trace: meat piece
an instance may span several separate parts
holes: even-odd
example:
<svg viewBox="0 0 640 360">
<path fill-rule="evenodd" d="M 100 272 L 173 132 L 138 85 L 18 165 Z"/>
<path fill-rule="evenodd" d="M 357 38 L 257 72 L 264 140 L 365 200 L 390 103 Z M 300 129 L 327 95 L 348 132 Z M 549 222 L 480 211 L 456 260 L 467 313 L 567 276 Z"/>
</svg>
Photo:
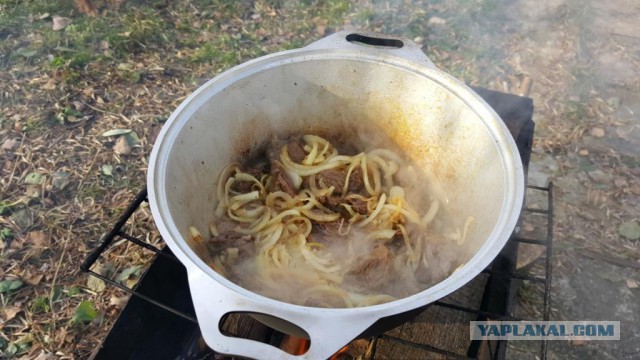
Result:
<svg viewBox="0 0 640 360">
<path fill-rule="evenodd" d="M 237 181 L 232 185 L 232 190 L 236 191 L 240 193 L 247 193 L 251 192 L 252 187 L 253 183 L 252 182 L 244 181 Z"/>
<path fill-rule="evenodd" d="M 335 195 L 331 195 L 333 196 L 324 196 L 318 199 L 321 204 L 330 209 L 334 211 L 338 211 L 339 204 L 340 204 L 345 201 L 341 198 L 343 197 Z"/>
<path fill-rule="evenodd" d="M 364 189 L 364 183 L 362 170 L 363 169 L 359 166 L 354 169 L 350 175 L 348 188 L 350 192 L 354 193 L 358 193 L 362 190 Z"/>
<path fill-rule="evenodd" d="M 317 182 L 326 188 L 330 188 L 333 185 L 335 189 L 333 194 L 342 194 L 342 190 L 345 183 L 346 177 L 346 169 L 329 169 L 318 173 L 316 179 L 317 177 Z"/>
<path fill-rule="evenodd" d="M 346 202 L 341 196 L 337 195 L 333 195 L 331 196 L 325 196 L 317 199 L 320 203 L 332 211 L 340 214 L 342 218 L 348 219 L 352 216 L 350 214 L 344 206 L 340 206 L 340 204 Z"/>
<path fill-rule="evenodd" d="M 348 171 L 346 168 L 337 168 L 335 169 L 328 169 L 317 174 L 317 180 L 319 184 L 323 184 L 327 188 L 334 186 L 335 188 L 334 194 L 342 194 Z M 351 193 L 360 193 L 364 186 L 362 171 L 361 167 L 356 167 L 351 173 L 349 177 L 348 191 Z"/>
<path fill-rule="evenodd" d="M 227 220 L 223 220 L 216 224 L 218 235 L 211 238 L 210 244 L 214 253 L 219 253 L 228 248 L 233 247 L 239 248 L 241 251 L 247 249 L 251 243 L 251 236 L 242 234 L 235 231 L 236 223 Z"/>
<path fill-rule="evenodd" d="M 287 151 L 290 158 L 293 162 L 298 163 L 302 163 L 302 162 L 306 156 L 306 152 L 305 152 L 303 147 L 299 141 L 295 140 L 292 140 L 287 143 Z"/>
<path fill-rule="evenodd" d="M 248 167 L 244 172 L 254 177 L 258 180 L 260 180 L 261 176 L 264 174 L 269 172 L 268 169 L 268 164 L 266 163 L 262 163 L 258 164 L 254 165 L 256 166 Z"/>
<path fill-rule="evenodd" d="M 354 211 L 362 215 L 368 214 L 368 202 L 364 200 L 357 198 L 350 198 L 345 201 L 351 206 Z"/>
<path fill-rule="evenodd" d="M 271 165 L 271 170 L 270 191 L 282 191 L 294 197 L 297 193 L 297 190 L 286 173 L 281 163 L 277 162 L 273 162 Z"/>
<path fill-rule="evenodd" d="M 236 181 L 232 187 L 233 190 L 242 193 L 247 193 L 252 191 L 255 183 L 252 181 Z M 260 164 L 262 165 L 247 168 L 244 172 L 254 177 L 259 181 L 263 174 L 267 172 L 265 170 L 266 164 Z"/>
<path fill-rule="evenodd" d="M 323 242 L 334 240 L 339 234 L 340 225 L 340 221 L 320 222 L 314 222 L 313 230 L 314 230 L 310 236 L 312 241 Z"/>
<path fill-rule="evenodd" d="M 438 283 L 448 277 L 461 263 L 459 259 L 460 256 L 456 248 L 452 246 L 448 246 L 448 241 L 443 239 L 439 242 L 432 239 L 431 243 L 427 243 L 423 251 L 423 259 L 427 265 L 421 260 L 416 271 L 416 279 L 421 283 L 431 285 Z"/>
<path fill-rule="evenodd" d="M 356 264 L 347 274 L 351 284 L 358 288 L 377 288 L 388 282 L 390 275 L 392 256 L 391 252 L 385 245 L 376 245 L 367 256 L 359 259 Z"/>
<path fill-rule="evenodd" d="M 222 219 L 220 222 L 216 221 L 216 226 L 218 233 L 226 233 L 235 231 L 236 225 L 233 221 L 227 220 Z"/>
</svg>

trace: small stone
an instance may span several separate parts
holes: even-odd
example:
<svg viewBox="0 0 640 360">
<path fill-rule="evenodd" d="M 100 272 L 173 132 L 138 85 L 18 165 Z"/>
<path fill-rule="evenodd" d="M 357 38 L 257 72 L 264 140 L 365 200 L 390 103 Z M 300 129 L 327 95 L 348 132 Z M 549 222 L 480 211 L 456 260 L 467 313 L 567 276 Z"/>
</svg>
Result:
<svg viewBox="0 0 640 360">
<path fill-rule="evenodd" d="M 621 236 L 629 240 L 636 240 L 640 239 L 640 226 L 637 222 L 633 221 L 629 221 L 622 223 L 619 227 L 618 231 Z"/>
<path fill-rule="evenodd" d="M 316 33 L 320 36 L 324 36 L 326 32 L 326 26 L 322 25 L 318 25 L 317 27 L 316 25 Z"/>
<path fill-rule="evenodd" d="M 419 37 L 414 38 L 413 40 L 415 43 L 420 45 L 423 44 L 424 40 L 424 38 L 419 36 Z"/>
<path fill-rule="evenodd" d="M 428 21 L 428 25 L 442 25 L 446 24 L 446 20 L 442 18 L 436 16 L 432 16 Z"/>
<path fill-rule="evenodd" d="M 581 156 L 587 156 L 589 153 L 590 152 L 586 149 L 583 149 L 579 150 L 578 154 Z"/>
<path fill-rule="evenodd" d="M 52 17 L 52 21 L 53 23 L 52 28 L 54 31 L 58 31 L 62 30 L 68 26 L 71 22 L 71 19 L 63 17 L 58 16 L 54 16 Z"/>
<path fill-rule="evenodd" d="M 626 286 L 631 289 L 639 288 L 640 286 L 640 284 L 636 281 L 633 279 L 626 279 Z"/>
<path fill-rule="evenodd" d="M 592 128 L 590 132 L 590 135 L 597 138 L 601 138 L 605 136 L 605 132 L 604 129 L 597 127 L 593 128 Z"/>
<path fill-rule="evenodd" d="M 604 184 L 610 183 L 612 179 L 612 175 L 604 172 L 600 170 L 595 170 L 587 172 L 588 176 L 595 182 L 597 183 Z"/>
<path fill-rule="evenodd" d="M 571 346 L 578 347 L 586 345 L 586 340 L 582 339 L 572 339 L 568 341 Z"/>
</svg>

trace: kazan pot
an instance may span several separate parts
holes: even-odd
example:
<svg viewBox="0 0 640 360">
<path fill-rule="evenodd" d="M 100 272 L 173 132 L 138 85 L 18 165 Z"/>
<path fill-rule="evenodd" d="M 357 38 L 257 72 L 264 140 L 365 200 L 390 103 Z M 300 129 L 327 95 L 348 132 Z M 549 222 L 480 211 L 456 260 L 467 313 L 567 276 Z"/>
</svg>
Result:
<svg viewBox="0 0 640 360">
<path fill-rule="evenodd" d="M 342 31 L 301 48 L 264 56 L 229 69 L 200 87 L 175 110 L 158 136 L 150 158 L 147 180 L 151 210 L 160 233 L 171 250 L 186 268 L 195 311 L 204 340 L 211 348 L 220 353 L 262 359 L 326 359 L 356 337 L 379 334 L 414 316 L 427 305 L 453 292 L 474 278 L 498 255 L 513 231 L 521 209 L 525 189 L 523 171 L 517 148 L 507 128 L 496 113 L 470 88 L 436 67 L 415 44 L 404 38 L 372 33 Z M 224 278 L 208 266 L 189 245 L 189 226 L 207 230 L 214 208 L 216 183 L 222 168 L 248 151 L 261 146 L 278 134 L 303 133 L 353 133 L 355 125 L 383 134 L 401 148 L 407 158 L 431 177 L 430 186 L 445 191 L 448 211 L 463 220 L 472 215 L 476 220 L 459 252 L 464 265 L 443 281 L 417 294 L 380 305 L 356 308 L 315 308 L 281 302 L 249 291 Z M 246 312 L 268 325 L 289 334 L 310 339 L 310 349 L 303 355 L 291 355 L 268 344 L 224 335 L 220 330 L 220 319 L 231 312 Z"/>
</svg>

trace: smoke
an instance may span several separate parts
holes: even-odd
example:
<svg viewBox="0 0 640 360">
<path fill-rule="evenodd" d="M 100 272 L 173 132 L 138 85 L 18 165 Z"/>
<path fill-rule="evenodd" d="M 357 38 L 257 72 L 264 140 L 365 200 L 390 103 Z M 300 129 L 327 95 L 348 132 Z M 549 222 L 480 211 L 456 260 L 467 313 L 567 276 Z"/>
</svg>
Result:
<svg viewBox="0 0 640 360">
<path fill-rule="evenodd" d="M 302 259 L 293 245 L 287 245 L 288 254 L 282 257 L 276 255 L 281 262 L 294 261 L 296 266 L 284 266 L 281 271 L 277 266 L 264 266 L 260 259 L 260 251 L 254 247 L 242 249 L 240 258 L 228 268 L 231 280 L 252 291 L 283 301 L 302 305 L 326 307 L 362 306 L 404 297 L 420 292 L 443 280 L 465 261 L 465 254 L 455 240 L 449 237 L 455 230 L 462 231 L 460 221 L 449 213 L 444 203 L 426 231 L 407 222 L 403 223 L 412 242 L 409 251 L 401 235 L 390 239 L 373 238 L 373 229 L 338 221 L 315 226 L 306 242 L 320 245 L 317 254 L 327 266 L 340 268 L 327 277 L 322 275 L 312 262 Z M 403 158 L 399 171 L 394 178 L 394 184 L 403 187 L 406 199 L 422 218 L 430 209 L 430 205 L 437 197 L 425 184 L 433 180 L 425 178 L 424 174 L 408 161 L 402 149 L 383 133 L 355 124 L 355 130 L 337 132 L 333 135 L 322 134 L 339 150 L 341 155 L 352 155 L 377 149 L 391 150 Z M 265 164 L 265 154 L 272 153 L 274 147 L 280 148 L 297 135 L 287 136 L 280 133 L 280 140 L 257 147 L 262 150 L 254 153 L 253 158 L 245 159 L 243 167 L 247 172 L 255 164 Z M 314 291 L 309 289 L 320 288 L 328 281 L 332 282 L 338 293 L 348 292 L 346 304 L 339 296 L 322 291 Z M 384 191 L 387 197 L 391 194 L 387 187 Z M 409 256 L 411 252 L 415 254 L 411 261 Z"/>
</svg>

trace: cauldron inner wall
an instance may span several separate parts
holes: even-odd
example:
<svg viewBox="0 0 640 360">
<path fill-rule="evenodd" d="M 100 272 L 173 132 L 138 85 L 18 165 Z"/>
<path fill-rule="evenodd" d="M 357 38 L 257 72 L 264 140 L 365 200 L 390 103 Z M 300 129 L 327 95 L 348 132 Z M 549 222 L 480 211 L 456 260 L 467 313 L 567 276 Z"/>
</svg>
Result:
<svg viewBox="0 0 640 360">
<path fill-rule="evenodd" d="M 184 237 L 188 237 L 188 227 L 193 225 L 205 233 L 213 212 L 216 183 L 221 169 L 231 161 L 241 160 L 247 149 L 256 148 L 276 134 L 312 132 L 358 133 L 362 130 L 379 134 L 379 140 L 390 141 L 403 149 L 408 157 L 420 168 L 428 169 L 444 190 L 448 199 L 447 207 L 456 224 L 461 228 L 467 216 L 474 216 L 476 220 L 465 244 L 459 248 L 465 263 L 482 246 L 493 230 L 505 200 L 505 171 L 496 145 L 490 135 L 490 130 L 465 103 L 447 89 L 447 85 L 405 69 L 377 62 L 337 59 L 307 61 L 298 59 L 235 79 L 205 89 L 182 110 L 173 126 L 181 126 L 167 160 L 166 189 L 172 219 Z M 427 182 L 416 188 L 436 186 Z"/>
</svg>

